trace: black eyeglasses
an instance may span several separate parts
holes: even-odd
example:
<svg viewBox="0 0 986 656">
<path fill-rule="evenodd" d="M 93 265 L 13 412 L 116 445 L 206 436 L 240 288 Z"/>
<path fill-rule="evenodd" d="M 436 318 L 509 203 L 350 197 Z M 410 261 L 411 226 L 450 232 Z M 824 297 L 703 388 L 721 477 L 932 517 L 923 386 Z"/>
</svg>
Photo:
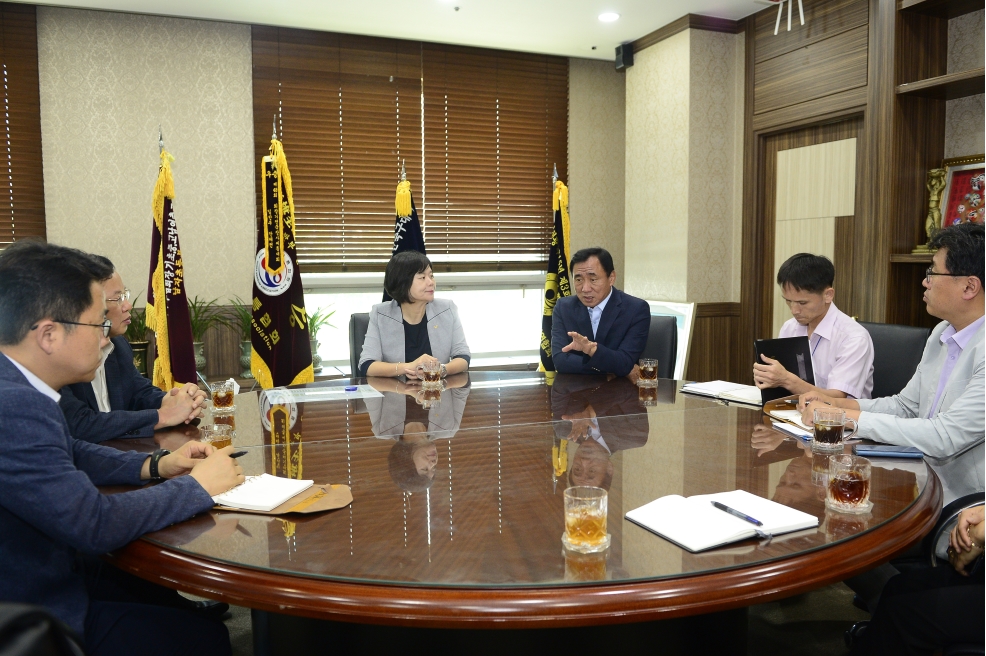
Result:
<svg viewBox="0 0 986 656">
<path fill-rule="evenodd" d="M 97 324 L 60 320 L 54 320 L 55 322 L 65 324 L 96 327 L 101 329 L 102 327 L 103 337 L 108 337 L 112 326 L 112 320 L 107 318 L 101 324 Z M 38 325 L 31 326 L 31 330 L 37 329 Z"/>
<path fill-rule="evenodd" d="M 933 266 L 930 266 L 926 271 L 926 282 L 930 284 L 932 276 L 937 276 L 960 277 L 967 277 L 959 274 L 941 273 L 933 271 Z"/>
</svg>

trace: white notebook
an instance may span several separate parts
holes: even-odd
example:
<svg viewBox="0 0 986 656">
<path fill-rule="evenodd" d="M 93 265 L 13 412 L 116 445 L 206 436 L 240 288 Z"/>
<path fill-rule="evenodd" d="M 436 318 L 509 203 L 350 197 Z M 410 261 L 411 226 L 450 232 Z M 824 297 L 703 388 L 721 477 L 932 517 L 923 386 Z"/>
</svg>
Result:
<svg viewBox="0 0 986 656">
<path fill-rule="evenodd" d="M 785 421 L 792 424 L 813 435 L 813 428 L 805 424 L 802 420 L 802 413 L 797 410 L 772 410 L 766 413 L 772 417 Z"/>
<path fill-rule="evenodd" d="M 686 498 L 678 495 L 665 496 L 626 513 L 626 519 L 692 552 L 698 552 L 757 536 L 758 530 L 771 536 L 818 526 L 818 518 L 814 516 L 752 494 L 743 490 L 736 490 L 731 492 L 694 496 Z M 757 526 L 714 507 L 711 501 L 716 501 L 762 522 L 762 526 Z"/>
<path fill-rule="evenodd" d="M 314 480 L 299 480 L 279 477 L 264 473 L 258 476 L 248 476 L 245 481 L 222 494 L 212 497 L 216 504 L 237 508 L 266 512 L 274 509 L 289 499 L 312 486 Z"/>
<path fill-rule="evenodd" d="M 752 405 L 762 406 L 762 395 L 760 389 L 754 386 L 745 385 L 719 380 L 702 383 L 687 383 L 682 386 L 681 391 L 687 393 L 715 398 Z"/>
</svg>

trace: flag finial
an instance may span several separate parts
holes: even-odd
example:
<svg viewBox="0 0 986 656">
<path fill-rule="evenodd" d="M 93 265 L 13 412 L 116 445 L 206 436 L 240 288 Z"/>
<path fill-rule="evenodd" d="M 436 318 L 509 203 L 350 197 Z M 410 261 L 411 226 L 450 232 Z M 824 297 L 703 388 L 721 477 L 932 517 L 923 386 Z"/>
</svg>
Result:
<svg viewBox="0 0 986 656">
<path fill-rule="evenodd" d="M 407 178 L 406 173 L 406 160 L 402 160 L 401 164 L 400 181 L 402 182 L 406 181 Z"/>
<path fill-rule="evenodd" d="M 164 151 L 164 149 L 163 134 L 161 125 L 159 123 L 159 143 L 158 141 L 159 149 L 159 154 Z"/>
<path fill-rule="evenodd" d="M 553 169 L 552 182 L 552 187 L 556 183 L 558 179 L 557 165 L 555 162 Z"/>
<path fill-rule="evenodd" d="M 275 113 L 273 121 L 273 125 L 272 140 L 276 140 L 277 138 L 277 117 L 276 113 Z"/>
</svg>

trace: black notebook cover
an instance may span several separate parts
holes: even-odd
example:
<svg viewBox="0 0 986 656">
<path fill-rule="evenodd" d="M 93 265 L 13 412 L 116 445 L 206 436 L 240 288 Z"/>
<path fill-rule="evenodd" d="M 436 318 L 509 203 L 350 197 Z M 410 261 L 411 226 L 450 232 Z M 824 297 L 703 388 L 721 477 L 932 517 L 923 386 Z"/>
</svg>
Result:
<svg viewBox="0 0 986 656">
<path fill-rule="evenodd" d="M 754 342 L 757 363 L 764 363 L 760 356 L 765 355 L 769 358 L 779 361 L 784 368 L 810 384 L 815 385 L 811 356 L 810 344 L 807 335 L 798 337 L 758 340 Z M 761 389 L 762 400 L 765 403 L 794 394 L 785 388 L 779 387 L 775 388 Z"/>
</svg>

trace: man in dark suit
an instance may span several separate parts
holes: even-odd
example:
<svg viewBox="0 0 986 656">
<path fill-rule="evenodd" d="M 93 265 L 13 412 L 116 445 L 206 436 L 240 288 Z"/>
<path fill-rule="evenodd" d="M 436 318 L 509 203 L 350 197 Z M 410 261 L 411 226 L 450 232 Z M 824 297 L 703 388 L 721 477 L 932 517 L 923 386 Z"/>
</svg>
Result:
<svg viewBox="0 0 986 656">
<path fill-rule="evenodd" d="M 575 295 L 558 299 L 553 309 L 551 343 L 552 357 L 556 371 L 560 373 L 607 374 L 626 376 L 633 370 L 646 345 L 650 323 L 650 311 L 647 302 L 627 294 L 613 287 L 616 277 L 612 257 L 608 251 L 598 247 L 579 250 L 572 258 L 570 267 Z"/>
<path fill-rule="evenodd" d="M 18 241 L 0 252 L 0 601 L 42 605 L 82 637 L 86 654 L 197 654 L 213 656 L 230 653 L 228 634 L 222 623 L 177 608 L 154 605 L 118 584 L 124 573 L 105 577 L 103 570 L 114 568 L 91 557 L 118 549 L 142 535 L 186 519 L 213 506 L 212 497 L 245 480 L 239 466 L 229 456 L 232 446 L 219 451 L 193 440 L 174 453 L 159 450 L 150 455 L 116 450 L 73 439 L 57 404 L 59 387 L 92 379 L 101 361 L 100 349 L 108 342 L 109 327 L 102 284 L 112 271 L 80 251 L 36 241 Z M 149 480 L 164 480 L 161 484 L 112 495 L 101 494 L 96 485 L 140 485 Z"/>
<path fill-rule="evenodd" d="M 112 276 L 103 283 L 108 317 L 112 322 L 109 343 L 101 349 L 103 361 L 92 382 L 73 383 L 60 390 L 61 398 L 59 402 L 73 438 L 95 443 L 114 438 L 150 437 L 155 429 L 186 423 L 201 415 L 206 394 L 193 383 L 188 383 L 167 395 L 139 373 L 133 363 L 133 352 L 124 336 L 131 319 L 130 291 L 125 287 L 119 272 L 113 271 Z M 106 257 L 94 256 L 102 264 L 114 269 L 112 264 Z"/>
</svg>

